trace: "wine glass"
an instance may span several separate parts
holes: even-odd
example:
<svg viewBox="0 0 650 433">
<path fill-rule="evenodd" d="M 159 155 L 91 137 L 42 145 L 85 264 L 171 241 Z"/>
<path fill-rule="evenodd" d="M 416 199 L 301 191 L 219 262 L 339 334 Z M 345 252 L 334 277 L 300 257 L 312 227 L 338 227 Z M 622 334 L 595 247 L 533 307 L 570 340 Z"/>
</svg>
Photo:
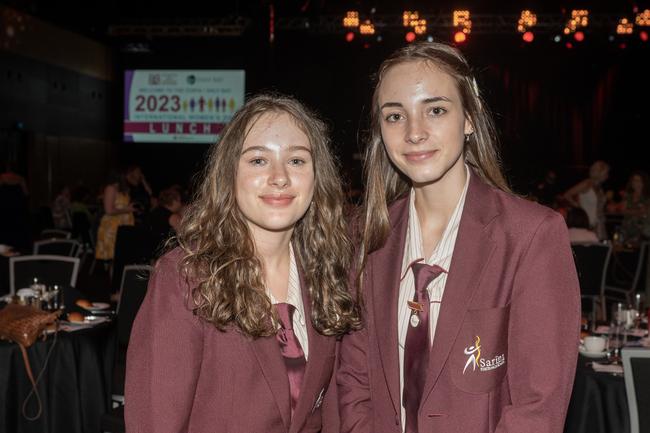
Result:
<svg viewBox="0 0 650 433">
<path fill-rule="evenodd" d="M 622 345 L 620 339 L 623 328 L 625 324 L 625 316 L 623 304 L 619 302 L 613 307 L 612 318 L 610 325 L 608 343 L 608 350 L 611 350 L 611 360 L 613 364 L 620 364 L 620 350 Z"/>
</svg>

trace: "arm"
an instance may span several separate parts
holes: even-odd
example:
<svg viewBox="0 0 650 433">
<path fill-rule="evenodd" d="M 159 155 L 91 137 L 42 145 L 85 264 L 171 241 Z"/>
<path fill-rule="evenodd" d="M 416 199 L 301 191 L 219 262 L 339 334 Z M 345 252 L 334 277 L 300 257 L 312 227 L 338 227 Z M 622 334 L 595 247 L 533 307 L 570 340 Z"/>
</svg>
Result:
<svg viewBox="0 0 650 433">
<path fill-rule="evenodd" d="M 367 328 L 363 329 L 344 336 L 340 344 L 339 366 L 336 376 L 338 388 L 339 408 L 341 423 L 341 433 L 371 433 L 373 424 L 369 377 L 368 354 L 368 339 Z"/>
<path fill-rule="evenodd" d="M 579 340 L 580 318 L 580 304 L 579 287 L 565 224 L 561 216 L 554 213 L 548 215 L 538 227 L 530 242 L 528 249 L 521 258 L 516 273 L 510 310 L 508 361 L 508 379 L 512 404 L 504 408 L 496 433 L 530 432 L 543 433 L 562 433 L 567 409 L 573 386 Z"/>
<path fill-rule="evenodd" d="M 575 207 L 579 207 L 578 199 L 577 196 L 582 193 L 588 190 L 592 185 L 591 179 L 586 179 L 575 185 L 565 192 L 562 196 L 571 206 Z"/>
<path fill-rule="evenodd" d="M 201 366 L 203 338 L 202 326 L 199 321 L 187 307 L 185 297 L 188 288 L 177 272 L 177 260 L 164 256 L 156 267 L 148 287 L 148 292 L 135 320 L 131 335 L 127 359 L 125 395 L 125 416 L 126 430 L 132 433 L 179 433 L 187 431 Z"/>
</svg>

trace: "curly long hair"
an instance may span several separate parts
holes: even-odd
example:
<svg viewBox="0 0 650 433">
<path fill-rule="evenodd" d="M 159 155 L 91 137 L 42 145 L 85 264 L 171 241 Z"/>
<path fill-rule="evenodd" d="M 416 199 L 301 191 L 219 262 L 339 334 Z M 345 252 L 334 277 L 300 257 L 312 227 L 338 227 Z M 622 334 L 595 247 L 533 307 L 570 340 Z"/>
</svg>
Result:
<svg viewBox="0 0 650 433">
<path fill-rule="evenodd" d="M 344 198 L 336 161 L 331 153 L 327 127 L 315 114 L 298 101 L 290 97 L 278 95 L 259 95 L 251 99 L 237 112 L 222 132 L 219 142 L 211 147 L 199 188 L 183 219 L 177 238 L 185 254 L 180 264 L 182 272 L 190 282 L 191 293 L 195 314 L 222 330 L 234 325 L 244 334 L 254 338 L 272 335 L 276 332 L 273 323 L 277 318 L 265 290 L 263 265 L 256 254 L 254 241 L 245 219 L 236 202 L 235 187 L 238 163 L 244 142 L 254 123 L 265 113 L 287 113 L 310 140 L 315 177 L 313 199 L 306 213 L 295 225 L 292 236 L 292 243 L 296 258 L 303 271 L 311 305 L 311 323 L 320 334 L 331 336 L 339 336 L 360 326 L 358 308 L 347 290 L 347 279 L 351 258 L 351 246 L 343 216 Z"/>
<path fill-rule="evenodd" d="M 407 193 L 411 185 L 409 180 L 394 166 L 388 157 L 382 137 L 380 124 L 381 112 L 379 105 L 379 90 L 388 70 L 400 64 L 411 62 L 424 62 L 434 65 L 451 76 L 457 86 L 466 117 L 472 125 L 474 133 L 468 137 L 464 151 L 466 161 L 485 182 L 504 191 L 510 191 L 506 180 L 501 171 L 495 129 L 492 119 L 481 97 L 470 67 L 463 55 L 455 48 L 442 43 L 421 42 L 409 45 L 395 52 L 381 64 L 376 75 L 376 84 L 372 101 L 370 131 L 365 152 L 364 176 L 366 180 L 366 188 L 361 218 L 361 231 L 362 241 L 360 250 L 361 270 L 367 254 L 382 247 L 388 236 L 390 229 L 388 207 L 393 201 Z"/>
</svg>

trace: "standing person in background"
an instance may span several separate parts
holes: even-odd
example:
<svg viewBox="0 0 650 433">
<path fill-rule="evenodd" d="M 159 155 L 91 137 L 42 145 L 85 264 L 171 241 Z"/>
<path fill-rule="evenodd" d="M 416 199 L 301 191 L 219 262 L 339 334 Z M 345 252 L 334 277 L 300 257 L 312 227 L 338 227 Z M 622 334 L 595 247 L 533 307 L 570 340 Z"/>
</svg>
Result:
<svg viewBox="0 0 650 433">
<path fill-rule="evenodd" d="M 114 181 L 110 183 L 104 188 L 103 199 L 103 206 L 104 214 L 101 219 L 97 235 L 97 242 L 95 252 L 96 259 L 109 261 L 114 259 L 115 244 L 118 227 L 122 225 L 134 225 L 134 212 L 135 208 L 131 201 L 129 193 L 129 185 L 124 175 L 120 174 Z"/>
<path fill-rule="evenodd" d="M 158 199 L 158 205 L 149 212 L 145 219 L 144 224 L 150 235 L 153 247 L 155 251 L 159 252 L 164 250 L 165 242 L 178 231 L 181 221 L 181 210 L 183 205 L 181 201 L 181 196 L 177 189 L 173 188 L 169 188 L 160 192 Z"/>
<path fill-rule="evenodd" d="M 597 235 L 602 240 L 607 238 L 605 227 L 605 219 L 604 212 L 606 201 L 606 197 L 601 184 L 608 179 L 610 167 L 606 162 L 600 160 L 595 162 L 590 166 L 589 173 L 589 177 L 580 182 L 572 187 L 563 194 L 563 198 L 573 207 L 581 207 L 587 214 L 589 218 L 590 227 Z"/>
<path fill-rule="evenodd" d="M 222 131 L 219 142 L 211 148 L 199 192 L 187 210 L 178 233 L 179 247 L 159 259 L 132 330 L 127 359 L 125 422 L 129 433 L 231 432 L 272 433 L 329 433 L 338 431 L 336 385 L 330 383 L 335 363 L 337 337 L 361 325 L 356 306 L 346 290 L 351 248 L 343 215 L 343 194 L 325 125 L 299 102 L 286 96 L 258 96 L 249 100 Z"/>
<path fill-rule="evenodd" d="M 52 217 L 55 228 L 67 230 L 71 229 L 72 224 L 71 217 L 71 194 L 70 187 L 66 185 L 67 186 L 62 187 L 59 193 L 52 204 Z"/>
<path fill-rule="evenodd" d="M 152 206 L 152 190 L 147 181 L 140 167 L 136 165 L 128 167 L 125 173 L 125 179 L 128 184 L 130 199 L 135 211 L 135 222 L 139 224 L 143 221 Z"/>
<path fill-rule="evenodd" d="M 579 340 L 580 306 L 578 283 L 564 219 L 554 211 L 511 194 L 499 166 L 491 118 L 467 62 L 457 49 L 441 43 L 416 43 L 397 51 L 380 66 L 372 102 L 371 135 L 365 157 L 366 190 L 361 221 L 360 270 L 357 293 L 364 307 L 365 329 L 344 336 L 340 350 L 340 365 L 337 376 L 342 433 L 437 433 L 441 432 L 502 433 L 561 433 L 573 384 Z"/>
</svg>

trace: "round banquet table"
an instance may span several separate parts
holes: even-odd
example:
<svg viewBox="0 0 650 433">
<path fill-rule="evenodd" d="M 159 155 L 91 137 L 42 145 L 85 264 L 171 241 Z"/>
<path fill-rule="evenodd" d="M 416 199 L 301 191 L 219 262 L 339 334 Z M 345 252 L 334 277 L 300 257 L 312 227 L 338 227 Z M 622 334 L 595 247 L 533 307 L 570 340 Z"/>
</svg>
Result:
<svg viewBox="0 0 650 433">
<path fill-rule="evenodd" d="M 26 373 L 21 351 L 17 344 L 4 341 L 0 342 L 0 432 L 25 433 L 98 433 L 101 415 L 110 409 L 111 392 L 110 388 L 116 337 L 115 326 L 110 322 L 95 327 L 71 332 L 59 332 L 52 354 L 38 387 L 43 409 L 41 418 L 30 422 L 22 416 L 21 409 L 23 402 L 31 390 L 31 384 Z M 36 377 L 43 365 L 47 352 L 55 341 L 53 336 L 49 336 L 45 341 L 39 340 L 28 350 L 32 371 Z M 27 415 L 34 415 L 37 409 L 36 401 L 33 396 L 29 401 Z"/>
<path fill-rule="evenodd" d="M 623 375 L 613 375 L 609 373 L 595 372 L 588 363 L 592 360 L 580 355 L 578 361 L 573 390 L 565 424 L 565 433 L 630 433 L 629 413 Z"/>
</svg>

